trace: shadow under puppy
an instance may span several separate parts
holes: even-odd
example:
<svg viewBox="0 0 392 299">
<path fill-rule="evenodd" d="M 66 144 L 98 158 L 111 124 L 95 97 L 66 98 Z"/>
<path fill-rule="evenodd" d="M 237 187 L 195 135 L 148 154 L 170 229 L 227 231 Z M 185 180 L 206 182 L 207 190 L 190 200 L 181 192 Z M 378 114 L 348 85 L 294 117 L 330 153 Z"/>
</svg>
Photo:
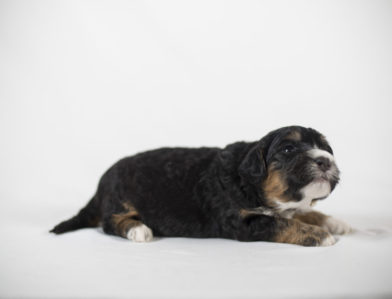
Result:
<svg viewBox="0 0 392 299">
<path fill-rule="evenodd" d="M 325 246 L 334 244 L 335 240 L 332 234 L 342 234 L 350 232 L 350 226 L 344 222 L 310 209 L 316 201 L 327 197 L 335 187 L 339 180 L 339 171 L 335 162 L 332 150 L 324 136 L 314 129 L 297 126 L 281 128 L 271 132 L 257 142 L 237 142 L 222 148 L 162 148 L 137 154 L 123 159 L 116 163 L 102 176 L 96 193 L 88 204 L 74 217 L 57 225 L 51 232 L 58 234 L 86 227 L 102 226 L 105 233 L 116 235 L 138 242 L 152 241 L 153 236 L 208 238 L 226 238 L 244 241 L 266 241 L 296 244 L 307 246 Z"/>
</svg>

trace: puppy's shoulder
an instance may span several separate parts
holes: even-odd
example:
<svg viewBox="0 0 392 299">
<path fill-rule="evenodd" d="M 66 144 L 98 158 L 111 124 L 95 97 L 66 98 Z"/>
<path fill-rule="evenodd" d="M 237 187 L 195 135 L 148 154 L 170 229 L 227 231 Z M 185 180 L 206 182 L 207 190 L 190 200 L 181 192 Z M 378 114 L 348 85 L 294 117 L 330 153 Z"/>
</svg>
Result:
<svg viewBox="0 0 392 299">
<path fill-rule="evenodd" d="M 230 156 L 234 158 L 236 160 L 242 160 L 244 156 L 248 153 L 250 149 L 254 147 L 257 143 L 258 142 L 250 142 L 240 141 L 238 142 L 232 143 L 228 145 L 223 149 L 222 154 L 224 156 Z"/>
</svg>

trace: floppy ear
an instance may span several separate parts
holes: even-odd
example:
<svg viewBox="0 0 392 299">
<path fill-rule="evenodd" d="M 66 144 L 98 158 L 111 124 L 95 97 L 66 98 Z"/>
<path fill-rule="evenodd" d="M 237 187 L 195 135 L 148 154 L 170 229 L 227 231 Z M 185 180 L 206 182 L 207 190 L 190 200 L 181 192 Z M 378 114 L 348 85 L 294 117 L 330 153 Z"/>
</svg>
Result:
<svg viewBox="0 0 392 299">
<path fill-rule="evenodd" d="M 242 161 L 238 169 L 239 174 L 243 180 L 249 183 L 256 184 L 261 184 L 262 180 L 266 177 L 266 164 L 264 160 L 262 149 L 260 144 L 256 144 L 253 148 L 251 148 Z"/>
</svg>

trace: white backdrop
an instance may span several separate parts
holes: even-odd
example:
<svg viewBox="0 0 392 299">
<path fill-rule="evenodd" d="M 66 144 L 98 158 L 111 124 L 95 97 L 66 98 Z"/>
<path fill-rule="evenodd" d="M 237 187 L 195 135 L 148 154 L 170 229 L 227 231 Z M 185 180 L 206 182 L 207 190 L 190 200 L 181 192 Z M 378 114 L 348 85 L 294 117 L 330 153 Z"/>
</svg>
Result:
<svg viewBox="0 0 392 299">
<path fill-rule="evenodd" d="M 63 1 L 0 1 L 0 127 L 1 133 L 0 164 L 1 198 L 27 204 L 39 201 L 74 201 L 79 204 L 93 194 L 98 179 L 102 172 L 120 157 L 159 146 L 221 146 L 239 140 L 257 140 L 271 130 L 286 125 L 297 124 L 316 128 L 327 136 L 333 147 L 342 172 L 342 183 L 333 196 L 335 200 L 322 205 L 365 210 L 390 208 L 389 188 L 391 163 L 392 61 L 392 5 L 389 1 Z"/>
<path fill-rule="evenodd" d="M 0 1 L 0 208 L 5 217 L 15 218 L 17 214 L 45 220 L 45 215 L 55 215 L 41 225 L 43 230 L 51 228 L 53 219 L 60 220 L 69 216 L 82 206 L 94 192 L 100 175 L 120 157 L 160 146 L 222 146 L 238 140 L 257 140 L 273 129 L 294 124 L 313 127 L 326 135 L 332 145 L 342 173 L 341 184 L 329 199 L 319 204 L 321 209 L 339 214 L 366 214 L 391 213 L 390 186 L 392 111 L 392 1 L 367 1 L 74 1 Z"/>
</svg>

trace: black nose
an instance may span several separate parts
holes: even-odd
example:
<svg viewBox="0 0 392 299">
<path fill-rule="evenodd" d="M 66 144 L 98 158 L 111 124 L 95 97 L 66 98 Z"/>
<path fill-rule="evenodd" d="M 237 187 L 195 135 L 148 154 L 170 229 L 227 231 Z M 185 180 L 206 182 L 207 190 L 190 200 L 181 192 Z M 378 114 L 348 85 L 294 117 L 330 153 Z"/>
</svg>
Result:
<svg viewBox="0 0 392 299">
<path fill-rule="evenodd" d="M 315 161 L 319 167 L 322 171 L 326 171 L 330 169 L 331 165 L 331 163 L 329 159 L 324 157 L 319 157 L 315 159 Z"/>
</svg>

